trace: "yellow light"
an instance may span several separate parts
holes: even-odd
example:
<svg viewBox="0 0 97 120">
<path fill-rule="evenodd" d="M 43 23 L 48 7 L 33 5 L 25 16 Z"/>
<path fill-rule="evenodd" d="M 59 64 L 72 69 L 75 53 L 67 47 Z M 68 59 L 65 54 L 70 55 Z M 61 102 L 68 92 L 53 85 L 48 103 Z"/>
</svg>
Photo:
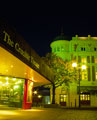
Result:
<svg viewBox="0 0 97 120">
<path fill-rule="evenodd" d="M 35 94 L 37 94 L 37 91 L 32 92 Z"/>
<path fill-rule="evenodd" d="M 14 84 L 18 84 L 22 82 L 21 80 L 17 82 Z"/>
<path fill-rule="evenodd" d="M 30 85 L 33 86 L 33 82 L 32 81 Z"/>
<path fill-rule="evenodd" d="M 8 70 L 5 71 L 8 72 Z"/>
<path fill-rule="evenodd" d="M 19 88 L 19 87 L 20 86 L 16 85 L 15 84 L 14 89 Z"/>
<path fill-rule="evenodd" d="M 5 84 L 1 85 L 4 86 L 5 86 Z"/>
<path fill-rule="evenodd" d="M 39 95 L 38 94 L 38 98 L 41 98 L 43 96 Z"/>
<path fill-rule="evenodd" d="M 2 84 L 2 81 L 0 81 L 0 84 Z"/>
<path fill-rule="evenodd" d="M 0 111 L 0 117 L 1 119 L 1 115 L 18 115 L 19 113 L 11 111 L 7 110 L 9 111 L 1 110 Z"/>
<path fill-rule="evenodd" d="M 82 70 L 86 69 L 86 65 L 82 65 Z"/>
<path fill-rule="evenodd" d="M 17 78 L 13 78 L 14 82 L 16 79 Z"/>
<path fill-rule="evenodd" d="M 77 67 L 77 63 L 73 63 L 72 66 L 73 67 Z"/>
<path fill-rule="evenodd" d="M 11 68 L 13 68 L 13 65 L 11 65 Z"/>
<path fill-rule="evenodd" d="M 9 84 L 7 80 L 6 85 L 8 85 Z"/>
<path fill-rule="evenodd" d="M 7 77 L 4 79 L 8 80 L 10 78 Z"/>
</svg>

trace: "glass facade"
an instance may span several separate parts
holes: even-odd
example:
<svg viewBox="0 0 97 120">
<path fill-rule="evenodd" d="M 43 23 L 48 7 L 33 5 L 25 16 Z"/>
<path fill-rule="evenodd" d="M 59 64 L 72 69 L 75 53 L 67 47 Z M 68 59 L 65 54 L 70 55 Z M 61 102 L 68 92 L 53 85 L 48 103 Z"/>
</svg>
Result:
<svg viewBox="0 0 97 120">
<path fill-rule="evenodd" d="M 24 90 L 24 79 L 18 78 L 9 77 L 5 76 L 0 76 L 0 104 L 6 104 L 10 106 L 18 107 L 22 107 L 23 98 L 24 92 L 23 94 Z"/>
</svg>

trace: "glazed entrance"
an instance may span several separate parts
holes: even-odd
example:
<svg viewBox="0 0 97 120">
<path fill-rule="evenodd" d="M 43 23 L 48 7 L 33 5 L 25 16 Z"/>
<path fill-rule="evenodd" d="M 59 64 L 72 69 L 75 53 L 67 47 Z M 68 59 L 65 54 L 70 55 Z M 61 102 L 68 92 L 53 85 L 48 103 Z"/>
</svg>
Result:
<svg viewBox="0 0 97 120">
<path fill-rule="evenodd" d="M 24 93 L 23 94 L 24 90 L 24 79 L 18 78 L 9 77 L 5 76 L 0 76 L 0 104 L 7 104 L 9 106 L 17 107 L 21 108 L 22 106 L 23 99 L 24 95 L 23 97 Z"/>
</svg>

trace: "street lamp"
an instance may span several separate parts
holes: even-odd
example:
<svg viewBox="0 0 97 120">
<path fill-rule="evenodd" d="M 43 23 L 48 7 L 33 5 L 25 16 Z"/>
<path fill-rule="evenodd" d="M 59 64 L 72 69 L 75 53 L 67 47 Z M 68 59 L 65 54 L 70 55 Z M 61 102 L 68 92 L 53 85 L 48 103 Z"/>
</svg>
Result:
<svg viewBox="0 0 97 120">
<path fill-rule="evenodd" d="M 36 89 L 33 93 L 36 94 L 37 94 L 37 93 Z"/>
<path fill-rule="evenodd" d="M 86 65 L 82 65 L 81 67 L 78 67 L 79 77 L 79 109 L 80 107 L 80 79 L 81 81 L 80 71 L 81 69 L 84 70 L 86 69 Z M 73 62 L 72 67 L 76 68 L 77 67 L 77 63 L 74 63 Z"/>
</svg>

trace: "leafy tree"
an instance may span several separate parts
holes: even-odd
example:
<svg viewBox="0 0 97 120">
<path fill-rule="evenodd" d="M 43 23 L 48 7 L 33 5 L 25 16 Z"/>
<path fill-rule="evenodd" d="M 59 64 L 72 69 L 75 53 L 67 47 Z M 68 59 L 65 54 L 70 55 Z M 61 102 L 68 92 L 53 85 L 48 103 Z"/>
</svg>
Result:
<svg viewBox="0 0 97 120">
<path fill-rule="evenodd" d="M 55 104 L 55 89 L 60 86 L 61 86 L 64 82 L 66 86 L 69 86 L 70 83 L 74 81 L 72 80 L 76 80 L 77 78 L 75 74 L 75 71 L 72 67 L 72 62 L 66 60 L 65 62 L 62 58 L 61 58 L 57 56 L 53 53 L 49 53 L 45 56 L 47 57 L 43 57 L 44 60 L 52 70 L 54 73 L 54 77 L 55 75 L 53 82 L 52 80 L 53 91 L 53 95 L 52 104 Z"/>
</svg>

